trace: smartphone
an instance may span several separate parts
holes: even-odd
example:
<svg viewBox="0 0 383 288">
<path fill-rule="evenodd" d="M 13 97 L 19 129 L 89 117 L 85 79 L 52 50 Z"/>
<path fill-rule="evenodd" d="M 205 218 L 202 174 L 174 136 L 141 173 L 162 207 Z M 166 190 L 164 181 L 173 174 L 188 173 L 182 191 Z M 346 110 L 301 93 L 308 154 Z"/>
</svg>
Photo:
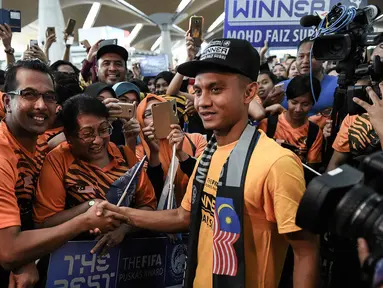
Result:
<svg viewBox="0 0 383 288">
<path fill-rule="evenodd" d="M 91 48 L 91 46 L 89 42 L 87 41 L 89 40 L 84 40 L 80 42 L 81 46 L 82 44 L 85 49 Z"/>
<path fill-rule="evenodd" d="M 55 31 L 55 27 L 47 27 L 46 33 L 46 37 L 48 37 L 56 33 Z"/>
<path fill-rule="evenodd" d="M 171 130 L 170 125 L 176 124 L 180 123 L 177 114 L 177 105 L 175 99 L 165 102 L 157 103 L 153 104 L 151 108 L 152 112 L 153 122 L 155 130 L 155 135 L 157 139 L 165 139 L 170 134 Z"/>
<path fill-rule="evenodd" d="M 117 39 L 107 39 L 109 40 L 105 40 L 101 42 L 100 43 L 99 47 L 102 47 L 108 45 L 117 45 Z"/>
<path fill-rule="evenodd" d="M 38 46 L 38 40 L 30 40 L 30 44 L 29 45 L 30 49 L 34 46 Z"/>
<path fill-rule="evenodd" d="M 65 32 L 66 33 L 69 35 L 72 35 L 73 34 L 76 23 L 77 22 L 73 19 L 69 19 L 66 27 Z"/>
<path fill-rule="evenodd" d="M 197 47 L 201 47 L 202 41 L 203 26 L 204 18 L 201 16 L 192 16 L 191 18 L 190 16 L 189 28 L 190 34 L 194 41 L 195 46 Z"/>
<path fill-rule="evenodd" d="M 135 104 L 127 103 L 118 103 L 118 104 L 122 109 L 122 113 L 118 115 L 119 118 L 130 119 L 134 117 L 135 117 L 136 110 L 136 106 Z"/>
</svg>

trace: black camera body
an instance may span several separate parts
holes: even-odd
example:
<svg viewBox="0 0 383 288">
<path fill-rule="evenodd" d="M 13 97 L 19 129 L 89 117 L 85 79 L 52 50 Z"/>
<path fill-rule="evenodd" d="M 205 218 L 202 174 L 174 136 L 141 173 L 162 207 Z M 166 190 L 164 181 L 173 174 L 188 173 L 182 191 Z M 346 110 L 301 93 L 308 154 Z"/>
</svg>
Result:
<svg viewBox="0 0 383 288">
<path fill-rule="evenodd" d="M 346 15 L 340 3 L 334 6 L 326 17 L 326 26 L 339 25 L 339 29 L 334 33 L 328 34 L 318 31 L 319 35 L 315 38 L 312 52 L 315 59 L 323 61 L 337 61 L 336 70 L 339 74 L 338 81 L 338 88 L 335 95 L 334 108 L 334 112 L 339 113 L 338 119 L 343 119 L 347 113 L 351 115 L 366 113 L 366 111 L 352 101 L 353 96 L 359 98 L 369 103 L 369 97 L 365 90 L 353 91 L 355 87 L 356 82 L 364 77 L 369 76 L 373 82 L 377 83 L 383 80 L 383 62 L 378 58 L 373 59 L 373 63 L 367 63 L 366 47 L 377 45 L 383 42 L 383 33 L 374 33 L 372 24 L 374 19 L 380 12 L 377 7 L 375 13 L 371 13 L 371 8 L 357 9 L 351 21 L 345 25 L 338 24 L 345 20 L 339 20 Z M 352 15 L 352 10 L 348 9 L 347 12 Z"/>
<path fill-rule="evenodd" d="M 296 224 L 304 229 L 308 230 L 316 234 L 323 234 L 329 232 L 344 238 L 356 239 L 361 237 L 367 240 L 371 253 L 377 261 L 383 256 L 383 181 L 381 180 L 383 176 L 383 151 L 381 151 L 366 157 L 361 163 L 359 170 L 348 165 L 344 165 L 334 170 L 313 179 L 308 186 L 299 206 L 296 217 Z M 371 283 L 374 270 L 370 267 L 368 270 L 368 275 L 364 275 L 367 282 Z"/>
</svg>

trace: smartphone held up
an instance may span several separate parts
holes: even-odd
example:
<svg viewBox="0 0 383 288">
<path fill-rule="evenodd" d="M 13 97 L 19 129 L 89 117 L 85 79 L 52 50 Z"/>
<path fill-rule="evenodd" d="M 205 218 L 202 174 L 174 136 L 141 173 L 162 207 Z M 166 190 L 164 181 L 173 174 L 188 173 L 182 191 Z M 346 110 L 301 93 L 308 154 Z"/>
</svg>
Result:
<svg viewBox="0 0 383 288">
<path fill-rule="evenodd" d="M 193 38 L 195 46 L 197 47 L 201 47 L 202 41 L 203 26 L 204 18 L 201 16 L 192 16 L 191 18 L 190 16 L 189 26 L 190 36 Z"/>
<path fill-rule="evenodd" d="M 151 109 L 152 111 L 153 122 L 155 130 L 155 137 L 158 139 L 165 139 L 170 134 L 171 130 L 170 126 L 174 124 L 179 124 L 179 120 L 177 114 L 177 104 L 175 99 L 165 102 L 157 103 L 153 104 Z"/>
</svg>

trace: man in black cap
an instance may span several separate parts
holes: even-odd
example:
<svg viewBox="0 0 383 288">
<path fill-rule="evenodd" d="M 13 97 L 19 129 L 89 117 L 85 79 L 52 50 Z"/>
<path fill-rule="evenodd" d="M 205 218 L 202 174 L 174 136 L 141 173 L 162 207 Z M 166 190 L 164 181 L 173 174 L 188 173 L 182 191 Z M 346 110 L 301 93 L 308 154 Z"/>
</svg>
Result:
<svg viewBox="0 0 383 288">
<path fill-rule="evenodd" d="M 205 127 L 214 131 L 214 135 L 199 159 L 180 207 L 174 210 L 158 211 L 144 211 L 128 208 L 118 208 L 106 202 L 100 205 L 128 217 L 128 224 L 148 229 L 172 233 L 190 229 L 185 287 L 244 287 L 273 288 L 278 287 L 288 245 L 292 246 L 294 253 L 294 287 L 310 288 L 317 286 L 317 273 L 318 251 L 316 237 L 302 230 L 294 224 L 298 205 L 305 190 L 305 184 L 301 162 L 291 151 L 284 149 L 262 132 L 248 124 L 248 108 L 258 92 L 257 78 L 260 64 L 258 52 L 246 40 L 228 39 L 216 39 L 209 44 L 202 54 L 200 60 L 185 63 L 179 66 L 178 72 L 183 75 L 195 78 L 195 107 L 201 118 Z M 171 133 L 168 138 L 172 144 L 179 135 Z"/>
<path fill-rule="evenodd" d="M 103 82 L 109 85 L 113 85 L 119 82 L 122 82 L 126 80 L 127 68 L 128 53 L 126 49 L 120 46 L 114 44 L 110 44 L 102 45 L 106 42 L 101 42 L 96 56 L 97 58 L 97 73 L 98 81 Z"/>
</svg>

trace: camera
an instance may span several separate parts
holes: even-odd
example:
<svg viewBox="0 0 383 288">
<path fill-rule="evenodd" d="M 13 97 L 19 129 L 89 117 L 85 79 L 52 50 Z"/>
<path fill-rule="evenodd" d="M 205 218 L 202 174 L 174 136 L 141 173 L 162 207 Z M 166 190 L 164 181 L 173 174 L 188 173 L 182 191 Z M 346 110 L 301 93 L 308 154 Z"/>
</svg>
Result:
<svg viewBox="0 0 383 288">
<path fill-rule="evenodd" d="M 354 239 L 362 237 L 367 240 L 374 261 L 370 261 L 363 270 L 366 283 L 371 283 L 374 272 L 374 266 L 379 259 L 383 258 L 383 183 L 381 180 L 383 175 L 383 152 L 381 151 L 366 157 L 361 163 L 359 170 L 348 165 L 344 165 L 334 170 L 313 179 L 308 186 L 299 206 L 296 217 L 296 224 L 304 229 L 306 229 L 316 234 L 322 234 L 329 232 L 339 236 Z"/>
<path fill-rule="evenodd" d="M 339 3 L 333 7 L 323 20 L 317 20 L 319 23 L 313 37 L 314 41 L 312 52 L 315 59 L 322 61 L 337 61 L 336 70 L 339 74 L 338 81 L 338 88 L 335 93 L 334 102 L 334 111 L 338 118 L 334 117 L 334 125 L 341 120 L 348 114 L 352 115 L 365 113 L 366 111 L 351 100 L 354 96 L 368 102 L 369 98 L 368 94 L 363 90 L 354 91 L 356 82 L 364 77 L 369 76 L 374 86 L 383 79 L 383 63 L 379 57 L 375 57 L 372 63 L 367 63 L 366 47 L 377 45 L 383 41 L 383 33 L 373 33 L 373 21 L 379 16 L 380 12 L 378 7 L 371 5 L 361 9 L 347 8 Z"/>
</svg>

